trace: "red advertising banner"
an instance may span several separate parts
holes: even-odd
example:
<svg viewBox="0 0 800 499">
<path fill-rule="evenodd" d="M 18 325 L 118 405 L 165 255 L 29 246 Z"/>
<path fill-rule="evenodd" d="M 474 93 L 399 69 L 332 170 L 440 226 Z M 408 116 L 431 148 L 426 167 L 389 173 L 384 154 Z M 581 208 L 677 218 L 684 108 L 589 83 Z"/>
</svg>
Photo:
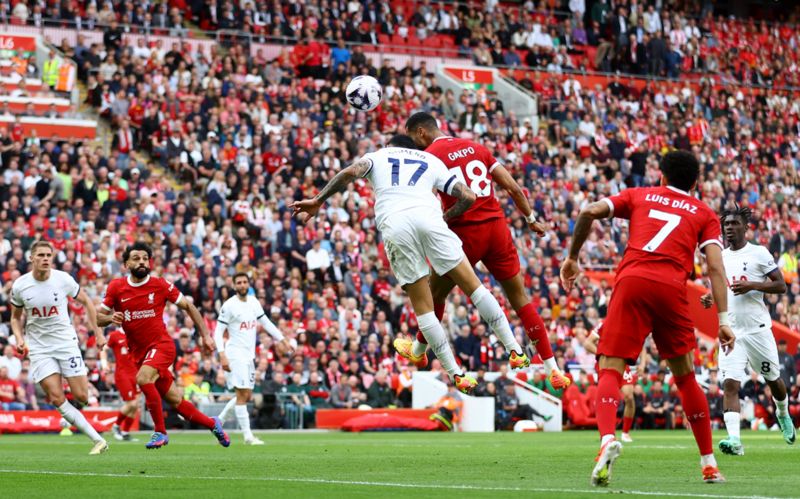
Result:
<svg viewBox="0 0 800 499">
<path fill-rule="evenodd" d="M 446 67 L 445 70 L 450 76 L 466 84 L 492 85 L 494 80 L 494 71 L 488 70 L 452 67 Z"/>
<path fill-rule="evenodd" d="M 0 411 L 0 433 L 26 433 L 49 432 L 58 432 L 62 430 L 61 423 L 61 414 L 57 411 Z M 109 431 L 116 421 L 118 412 L 114 411 L 86 409 L 81 412 L 98 432 L 104 432 Z M 138 419 L 134 418 L 135 422 L 131 430 L 138 431 Z"/>
<path fill-rule="evenodd" d="M 35 54 L 36 48 L 36 38 L 28 36 L 8 35 L 0 35 L 0 59 L 9 59 L 15 56 L 26 58 Z"/>
</svg>

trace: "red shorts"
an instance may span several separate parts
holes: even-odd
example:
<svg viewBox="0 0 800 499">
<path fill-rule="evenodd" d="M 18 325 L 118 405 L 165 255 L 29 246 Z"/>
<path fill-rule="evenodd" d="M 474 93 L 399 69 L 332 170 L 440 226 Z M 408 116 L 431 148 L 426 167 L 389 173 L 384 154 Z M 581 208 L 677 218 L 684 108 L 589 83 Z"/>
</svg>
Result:
<svg viewBox="0 0 800 499">
<path fill-rule="evenodd" d="M 117 390 L 118 390 L 123 401 L 127 402 L 129 401 L 136 400 L 140 392 L 139 387 L 136 382 L 137 372 L 129 373 L 124 373 L 116 372 L 114 378 Z"/>
<path fill-rule="evenodd" d="M 499 218 L 468 225 L 460 225 L 450 228 L 460 238 L 463 244 L 463 250 L 470 264 L 474 266 L 480 261 L 497 280 L 504 281 L 516 276 L 520 271 L 520 263 L 518 253 L 514 244 L 509 227 L 504 218 Z"/>
<path fill-rule="evenodd" d="M 629 366 L 626 366 L 625 372 L 623 374 L 623 381 L 622 385 L 635 385 L 638 380 L 637 374 L 631 370 Z M 600 371 L 599 362 L 595 366 L 595 372 L 599 374 Z"/>
<path fill-rule="evenodd" d="M 158 383 L 168 385 L 174 379 L 170 370 L 175 361 L 176 355 L 176 351 L 174 343 L 170 340 L 166 340 L 151 345 L 147 347 L 137 363 L 139 367 L 146 365 L 151 367 L 157 370 L 159 375 Z"/>
<path fill-rule="evenodd" d="M 630 276 L 616 282 L 609 305 L 608 315 L 603 324 L 597 354 L 625 359 L 633 365 L 640 354 L 646 337 L 651 333 L 662 359 L 671 359 L 687 354 L 695 348 L 696 342 L 693 324 L 689 317 L 689 307 L 685 289 L 634 276 Z"/>
</svg>

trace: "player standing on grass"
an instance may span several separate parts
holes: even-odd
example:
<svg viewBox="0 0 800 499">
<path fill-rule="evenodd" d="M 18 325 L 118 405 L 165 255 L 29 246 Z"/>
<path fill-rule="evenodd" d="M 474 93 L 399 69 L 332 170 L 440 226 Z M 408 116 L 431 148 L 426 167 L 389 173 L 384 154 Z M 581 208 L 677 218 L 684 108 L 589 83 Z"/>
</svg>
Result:
<svg viewBox="0 0 800 499">
<path fill-rule="evenodd" d="M 376 200 L 375 208 L 377 227 L 381 231 L 390 265 L 398 281 L 408 295 L 416 314 L 420 330 L 460 392 L 469 393 L 477 383 L 475 379 L 466 375 L 457 364 L 444 329 L 434 313 L 433 300 L 429 283 L 429 262 L 437 274 L 448 276 L 469 296 L 483 318 L 503 343 L 508 351 L 519 352 L 520 361 L 516 367 L 528 366 L 529 362 L 515 338 L 505 315 L 496 300 L 480 282 L 464 254 L 461 242 L 444 221 L 460 216 L 475 202 L 476 196 L 465 183 L 449 172 L 444 164 L 432 154 L 417 150 L 412 139 L 405 135 L 397 135 L 389 141 L 389 146 L 376 152 L 367 154 L 339 172 L 314 199 L 305 200 L 291 204 L 296 215 L 302 214 L 307 218 L 314 217 L 327 199 L 358 178 L 367 177 L 374 188 Z M 444 214 L 437 198 L 432 192 L 434 188 L 458 200 Z"/>
<path fill-rule="evenodd" d="M 118 414 L 117 420 L 112 429 L 114 439 L 122 441 L 131 441 L 130 429 L 134 422 L 134 417 L 138 409 L 137 404 L 140 393 L 139 387 L 136 383 L 137 368 L 129 349 L 126 336 L 122 330 L 118 329 L 111 332 L 108 337 L 107 346 L 113 352 L 115 361 L 114 382 L 123 404 Z M 101 350 L 101 362 L 105 368 L 107 364 L 106 350 Z"/>
<path fill-rule="evenodd" d="M 282 342 L 285 350 L 291 350 L 282 333 L 267 317 L 262 305 L 254 296 L 249 294 L 250 284 L 249 276 L 245 273 L 237 273 L 233 279 L 236 295 L 228 299 L 221 307 L 215 331 L 215 342 L 218 348 L 221 366 L 226 373 L 228 388 L 234 388 L 236 396 L 228 402 L 218 417 L 223 423 L 229 411 L 233 409 L 247 445 L 264 445 L 263 441 L 254 436 L 250 428 L 250 420 L 247 408 L 255 381 L 255 350 L 258 324 L 260 324 L 276 342 Z M 228 331 L 228 342 L 224 340 L 224 331 Z"/>
<path fill-rule="evenodd" d="M 492 179 L 507 191 L 533 231 L 542 236 L 546 227 L 535 220 L 535 214 L 522 190 L 511 175 L 491 154 L 484 146 L 468 140 L 446 136 L 439 128 L 434 117 L 427 113 L 419 112 L 411 116 L 405 124 L 407 132 L 418 146 L 441 160 L 453 175 L 466 183 L 477 196 L 477 200 L 463 215 L 447 220 L 448 226 L 461 240 L 469 263 L 474 266 L 481 260 L 502 286 L 510 302 L 523 324 L 527 335 L 543 360 L 552 385 L 558 389 L 568 386 L 571 380 L 559 370 L 552 352 L 546 328 L 525 290 L 518 255 L 503 211 L 494 194 Z M 442 320 L 447 296 L 455 285 L 453 281 L 434 272 L 430 284 L 433 295 L 435 313 L 438 320 Z M 418 334 L 415 342 L 404 339 L 395 339 L 395 346 L 402 355 L 422 368 L 426 363 L 424 335 Z M 510 351 L 510 364 L 512 368 L 520 367 L 520 355 Z M 452 197 L 442 193 L 444 210 L 449 208 L 457 201 Z"/>
<path fill-rule="evenodd" d="M 17 350 L 22 356 L 29 354 L 33 381 L 39 384 L 49 400 L 58 410 L 64 419 L 87 435 L 95 443 L 89 455 L 101 454 L 108 449 L 107 443 L 90 424 L 81 412 L 66 400 L 63 387 L 63 377 L 67 381 L 74 400 L 83 405 L 88 404 L 88 383 L 87 372 L 78 343 L 77 335 L 70 321 L 68 303 L 68 298 L 76 299 L 85 307 L 89 329 L 95 333 L 98 349 L 105 345 L 105 338 L 97 323 L 97 314 L 92 301 L 69 274 L 51 267 L 54 255 L 54 248 L 49 242 L 37 241 L 32 245 L 30 255 L 32 271 L 21 276 L 13 283 L 10 301 L 12 305 L 11 327 L 16 340 Z M 23 323 L 23 311 L 26 317 Z"/>
<path fill-rule="evenodd" d="M 625 370 L 623 374 L 623 382 L 620 390 L 623 398 L 624 407 L 623 412 L 623 424 L 621 436 L 621 442 L 626 443 L 634 442 L 630 434 L 634 421 L 636 409 L 634 397 L 634 387 L 637 381 L 639 375 L 644 374 L 645 354 L 644 349 L 639 358 L 639 364 L 636 372 L 631 371 L 630 366 L 625 365 Z M 601 322 L 589 335 L 582 345 L 589 353 L 596 354 L 602 328 Z M 596 368 L 597 373 L 599 374 L 599 368 Z"/>
<path fill-rule="evenodd" d="M 693 269 L 695 251 L 697 247 L 705 254 L 714 297 L 719 309 L 719 340 L 723 351 L 732 350 L 735 338 L 728 321 L 726 283 L 719 221 L 711 209 L 687 192 L 695 187 L 699 173 L 699 163 L 692 153 L 679 151 L 666 154 L 661 161 L 662 178 L 660 187 L 626 189 L 618 195 L 593 203 L 581 211 L 576 222 L 568 256 L 561 268 L 561 281 L 567 290 L 571 289 L 580 271 L 578 258 L 595 220 L 614 216 L 630 220 L 630 238 L 622 261 L 617 270 L 616 281 L 598 348 L 600 372 L 597 393 L 597 420 L 602 442 L 591 478 L 592 485 L 607 485 L 615 462 L 623 447 L 615 438 L 616 416 L 625 364 L 634 364 L 641 351 L 645 338 L 651 333 L 659 352 L 669 365 L 680 393 L 683 406 L 700 451 L 703 480 L 708 483 L 724 482 L 714 457 L 709 408 L 705 394 L 695 379 L 692 354 L 696 342 L 693 323 L 690 318 L 686 293 L 686 282 Z"/>
<path fill-rule="evenodd" d="M 131 353 L 139 369 L 136 380 L 145 396 L 147 407 L 153 419 L 155 431 L 146 445 L 147 449 L 159 448 L 169 443 L 165 425 L 162 404 L 162 397 L 187 421 L 194 422 L 209 429 L 224 447 L 230 446 L 230 440 L 218 419 L 206 416 L 188 401 L 184 400 L 181 392 L 174 383 L 170 369 L 175 359 L 176 353 L 174 342 L 167 332 L 163 319 L 164 308 L 169 301 L 187 313 L 199 331 L 205 352 L 210 355 L 214 349 L 214 343 L 206 328 L 204 320 L 195 306 L 190 303 L 174 285 L 162 278 L 150 276 L 150 261 L 152 254 L 151 247 L 141 241 L 127 247 L 123 254 L 123 263 L 130 273 L 129 277 L 114 279 L 109 283 L 102 306 L 107 313 L 98 315 L 101 327 L 113 323 L 125 331 Z"/>
<path fill-rule="evenodd" d="M 783 294 L 787 288 L 782 274 L 768 250 L 764 247 L 747 242 L 746 234 L 752 211 L 745 207 L 737 207 L 722 213 L 722 227 L 729 247 L 722 252 L 729 285 L 728 299 L 732 328 L 736 335 L 736 349 L 730 353 L 720 352 L 719 365 L 722 374 L 724 393 L 724 420 L 729 437 L 719 442 L 719 449 L 725 454 L 744 455 L 744 450 L 740 437 L 740 407 L 739 392 L 748 362 L 753 370 L 760 373 L 770 386 L 777 409 L 777 420 L 787 444 L 793 444 L 797 436 L 792 418 L 789 413 L 787 388 L 780 374 L 780 365 L 777 348 L 771 328 L 772 319 L 764 302 L 764 293 Z M 713 303 L 711 294 L 705 294 L 700 301 L 708 309 Z"/>
</svg>

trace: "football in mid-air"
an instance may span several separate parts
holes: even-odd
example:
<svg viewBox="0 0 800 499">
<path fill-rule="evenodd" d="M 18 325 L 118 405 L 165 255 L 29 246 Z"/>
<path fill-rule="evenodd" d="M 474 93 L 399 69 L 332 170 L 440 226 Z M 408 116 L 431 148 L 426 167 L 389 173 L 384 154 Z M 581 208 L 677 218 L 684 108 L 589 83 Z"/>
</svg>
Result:
<svg viewBox="0 0 800 499">
<path fill-rule="evenodd" d="M 361 111 L 370 111 L 376 108 L 379 104 L 382 98 L 382 90 L 381 86 L 377 80 L 371 76 L 365 75 L 360 75 L 351 80 L 346 89 L 346 98 L 349 104 L 354 108 Z"/>
</svg>

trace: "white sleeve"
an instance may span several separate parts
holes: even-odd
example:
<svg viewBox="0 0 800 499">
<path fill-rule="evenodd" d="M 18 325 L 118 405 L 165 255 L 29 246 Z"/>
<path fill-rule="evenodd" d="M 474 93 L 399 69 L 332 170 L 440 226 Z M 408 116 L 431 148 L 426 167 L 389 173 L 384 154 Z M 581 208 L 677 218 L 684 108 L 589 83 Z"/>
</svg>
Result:
<svg viewBox="0 0 800 499">
<path fill-rule="evenodd" d="M 441 192 L 451 195 L 453 189 L 456 184 L 463 181 L 458 179 L 456 175 L 452 174 L 444 164 L 437 158 L 432 158 L 430 166 L 434 175 L 434 187 Z"/>
<path fill-rule="evenodd" d="M 267 317 L 262 307 L 262 313 L 257 319 L 271 337 L 276 341 L 281 341 L 285 339 L 282 333 Z"/>
<path fill-rule="evenodd" d="M 759 262 L 763 275 L 767 275 L 778 268 L 778 266 L 767 248 L 761 247 Z"/>
<path fill-rule="evenodd" d="M 361 157 L 361 160 L 367 161 L 369 162 L 369 166 L 362 176 L 362 178 L 367 178 L 372 171 L 374 166 L 374 154 L 370 153 L 368 153 Z"/>
<path fill-rule="evenodd" d="M 10 301 L 13 306 L 20 308 L 24 307 L 24 302 L 22 298 L 19 293 L 18 283 L 19 279 L 12 284 L 11 292 Z"/>
</svg>

